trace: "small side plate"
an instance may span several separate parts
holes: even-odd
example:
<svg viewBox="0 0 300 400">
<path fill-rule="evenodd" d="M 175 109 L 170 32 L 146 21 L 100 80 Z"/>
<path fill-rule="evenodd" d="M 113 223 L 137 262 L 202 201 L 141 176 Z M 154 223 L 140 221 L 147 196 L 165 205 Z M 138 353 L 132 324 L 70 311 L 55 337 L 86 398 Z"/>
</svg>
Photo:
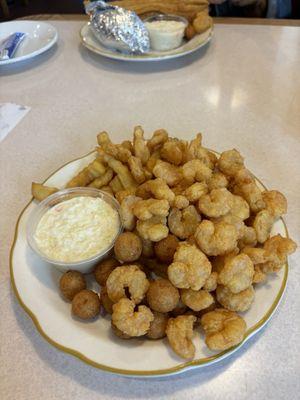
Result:
<svg viewBox="0 0 300 400">
<path fill-rule="evenodd" d="M 143 62 L 146 61 L 158 61 L 171 59 L 181 57 L 196 51 L 201 47 L 205 45 L 211 40 L 213 32 L 213 28 L 211 28 L 201 34 L 197 35 L 189 41 L 185 42 L 183 45 L 178 48 L 172 50 L 160 52 L 155 52 L 153 51 L 146 54 L 139 55 L 131 54 L 124 54 L 120 52 L 115 51 L 105 47 L 96 39 L 90 28 L 90 23 L 86 23 L 81 29 L 80 34 L 81 41 L 83 45 L 93 52 L 101 55 L 108 58 L 125 61 Z"/>
<path fill-rule="evenodd" d="M 47 23 L 38 21 L 12 21 L 10 22 L 0 23 L 0 41 L 4 39 L 14 32 L 22 32 L 27 34 L 25 38 L 17 49 L 14 57 L 6 60 L 0 60 L 0 65 L 10 64 L 29 59 L 38 55 L 44 52 L 53 46 L 56 42 L 58 37 L 57 30 L 51 25 Z"/>
</svg>

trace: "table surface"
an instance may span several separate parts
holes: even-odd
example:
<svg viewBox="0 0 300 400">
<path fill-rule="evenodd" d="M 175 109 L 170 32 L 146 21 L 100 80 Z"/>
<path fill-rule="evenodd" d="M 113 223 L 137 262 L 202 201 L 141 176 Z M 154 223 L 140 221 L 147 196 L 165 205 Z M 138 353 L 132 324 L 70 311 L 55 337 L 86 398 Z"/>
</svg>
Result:
<svg viewBox="0 0 300 400">
<path fill-rule="evenodd" d="M 104 129 L 114 137 L 124 138 L 131 132 L 134 125 L 141 124 L 148 133 L 160 127 L 165 127 L 174 135 L 187 138 L 199 131 L 204 132 L 204 145 L 219 150 L 237 147 L 246 158 L 247 165 L 270 188 L 277 188 L 286 194 L 289 202 L 289 210 L 286 220 L 291 236 L 300 243 L 299 231 L 300 219 L 299 197 L 300 187 L 299 161 L 300 147 L 300 28 L 287 26 L 216 25 L 214 38 L 209 46 L 185 58 L 162 63 L 134 64 L 107 60 L 91 53 L 79 44 L 80 21 L 52 21 L 58 30 L 59 38 L 57 46 L 30 63 L 0 68 L 0 102 L 13 102 L 31 107 L 31 111 L 0 145 L 0 187 L 1 193 L 0 224 L 0 294 L 0 398 L 4 400 L 65 399 L 200 399 L 299 399 L 300 338 L 299 253 L 290 257 L 290 273 L 287 291 L 277 312 L 268 325 L 232 357 L 214 366 L 181 375 L 157 380 L 133 379 L 110 375 L 95 369 L 52 347 L 39 335 L 31 321 L 18 304 L 10 286 L 9 267 L 9 252 L 14 234 L 14 225 L 21 210 L 30 198 L 31 180 L 42 181 L 62 164 L 87 152 L 94 146 L 97 132 Z"/>
</svg>

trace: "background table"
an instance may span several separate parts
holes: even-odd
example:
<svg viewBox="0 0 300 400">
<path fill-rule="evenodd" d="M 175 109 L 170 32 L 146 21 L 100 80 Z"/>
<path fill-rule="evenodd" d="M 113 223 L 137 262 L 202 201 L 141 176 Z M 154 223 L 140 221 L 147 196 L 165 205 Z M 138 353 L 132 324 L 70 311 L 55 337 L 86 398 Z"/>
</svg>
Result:
<svg viewBox="0 0 300 400">
<path fill-rule="evenodd" d="M 59 38 L 57 46 L 32 62 L 0 69 L 0 102 L 13 102 L 30 106 L 31 111 L 0 145 L 0 188 L 1 192 L 0 231 L 0 400 L 71 399 L 201 399 L 297 399 L 300 391 L 299 369 L 300 365 L 300 294 L 299 253 L 291 257 L 288 288 L 280 307 L 268 326 L 232 357 L 214 366 L 179 376 L 157 380 L 131 379 L 103 373 L 52 347 L 39 335 L 31 321 L 18 304 L 10 286 L 8 259 L 17 216 L 30 198 L 30 185 L 32 180 L 41 181 L 62 164 L 89 151 L 96 144 L 96 134 L 102 129 L 108 130 L 112 136 L 126 138 L 135 124 L 142 124 L 147 133 L 164 126 L 172 134 L 187 138 L 199 131 L 204 132 L 204 145 L 219 150 L 237 147 L 246 157 L 248 167 L 271 188 L 277 188 L 287 195 L 289 202 L 289 212 L 286 219 L 291 236 L 300 243 L 299 231 L 300 219 L 300 161 L 300 28 L 281 26 L 216 25 L 214 38 L 209 47 L 185 58 L 163 63 L 133 64 L 106 60 L 85 50 L 79 43 L 79 30 L 83 23 L 79 21 L 50 21 L 58 28 Z"/>
</svg>

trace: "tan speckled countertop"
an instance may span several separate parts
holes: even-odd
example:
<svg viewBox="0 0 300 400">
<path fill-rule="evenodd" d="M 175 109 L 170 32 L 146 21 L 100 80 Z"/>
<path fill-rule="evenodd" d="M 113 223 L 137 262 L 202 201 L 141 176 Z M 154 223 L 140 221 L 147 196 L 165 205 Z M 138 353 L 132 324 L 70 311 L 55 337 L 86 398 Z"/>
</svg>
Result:
<svg viewBox="0 0 300 400">
<path fill-rule="evenodd" d="M 83 21 L 52 21 L 58 30 L 59 40 L 56 46 L 30 63 L 0 68 L 0 102 L 13 102 L 30 106 L 31 110 L 16 128 L 0 144 L 0 190 L 1 194 L 0 229 L 0 400 L 35 400 L 154 399 L 189 399 L 224 400 L 297 399 L 300 391 L 299 371 L 300 367 L 300 288 L 299 251 L 290 260 L 290 272 L 287 292 L 276 314 L 266 328 L 248 342 L 246 346 L 232 357 L 206 369 L 156 381 L 131 379 L 105 374 L 50 346 L 37 332 L 28 316 L 23 312 L 11 290 L 9 276 L 9 252 L 18 215 L 30 198 L 30 184 L 32 180 L 41 181 L 62 164 L 87 152 L 94 146 L 96 133 L 103 129 L 125 138 L 135 124 L 142 124 L 147 132 L 163 126 L 175 135 L 188 137 L 199 131 L 204 132 L 204 145 L 217 150 L 237 147 L 246 158 L 248 167 L 270 188 L 277 188 L 286 194 L 289 202 L 289 211 L 286 220 L 291 236 L 300 243 L 299 227 L 300 223 L 300 27 L 216 24 L 214 38 L 209 46 L 186 58 L 162 63 L 134 64 L 107 60 L 91 53 L 79 44 L 79 30 Z"/>
</svg>

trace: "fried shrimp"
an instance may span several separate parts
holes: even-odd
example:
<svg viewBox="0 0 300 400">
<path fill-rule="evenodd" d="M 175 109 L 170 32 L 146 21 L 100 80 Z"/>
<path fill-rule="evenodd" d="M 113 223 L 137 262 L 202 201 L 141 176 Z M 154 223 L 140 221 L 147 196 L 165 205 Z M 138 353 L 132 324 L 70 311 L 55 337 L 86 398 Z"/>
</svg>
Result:
<svg viewBox="0 0 300 400">
<path fill-rule="evenodd" d="M 182 166 L 182 173 L 185 180 L 187 183 L 192 184 L 195 182 L 209 181 L 212 175 L 212 170 L 204 163 L 197 159 L 194 159 L 189 161 Z"/>
<path fill-rule="evenodd" d="M 164 217 L 168 216 L 169 208 L 169 204 L 167 200 L 147 199 L 149 200 L 141 200 L 133 205 L 133 212 L 136 217 L 140 220 L 145 221 L 155 216 Z"/>
<path fill-rule="evenodd" d="M 133 208 L 138 201 L 142 200 L 142 198 L 134 195 L 130 195 L 125 197 L 121 203 L 120 209 L 120 213 L 124 228 L 125 229 L 129 231 L 135 230 L 134 229 L 136 225 L 136 218 L 134 214 L 133 213 Z"/>
<path fill-rule="evenodd" d="M 289 238 L 282 237 L 279 233 L 278 235 L 272 237 L 267 240 L 264 244 L 264 248 L 267 254 L 268 259 L 269 260 L 259 265 L 262 272 L 267 273 L 271 273 L 279 271 L 287 261 L 287 256 L 295 252 L 297 247 L 295 242 Z"/>
<path fill-rule="evenodd" d="M 154 318 L 153 314 L 150 309 L 146 306 L 142 305 L 138 306 L 138 311 L 134 311 L 135 309 L 135 302 L 130 300 L 126 298 L 121 298 L 117 303 L 113 305 L 112 322 L 118 329 L 127 335 L 134 337 L 142 336 L 146 334 L 150 327 L 150 323 L 152 322 Z"/>
<path fill-rule="evenodd" d="M 214 256 L 221 255 L 228 253 L 235 249 L 237 245 L 238 234 L 237 230 L 234 225 L 229 224 L 224 222 L 214 223 L 208 220 L 204 220 L 199 224 L 197 229 L 194 235 L 198 245 L 202 251 L 206 254 L 210 256 Z"/>
<path fill-rule="evenodd" d="M 181 289 L 180 293 L 182 302 L 188 307 L 194 311 L 200 311 L 210 306 L 214 303 L 214 299 L 213 297 L 208 291 L 204 290 L 195 291 L 191 289 Z"/>
<path fill-rule="evenodd" d="M 176 251 L 174 257 L 174 261 L 168 268 L 168 275 L 169 279 L 175 287 L 197 290 L 201 289 L 211 273 L 211 265 L 205 254 L 194 245 L 189 244 L 185 242 L 181 242 Z"/>
<path fill-rule="evenodd" d="M 169 230 L 167 226 L 166 225 L 166 217 L 155 216 L 145 221 L 138 220 L 136 228 L 138 233 L 144 241 L 145 240 L 150 240 L 154 242 L 157 242 L 167 237 L 169 232 Z"/>
<path fill-rule="evenodd" d="M 266 205 L 266 209 L 272 214 L 275 220 L 276 220 L 287 212 L 287 201 L 284 195 L 280 192 L 276 190 L 272 190 L 270 191 L 264 191 L 262 194 L 263 201 L 264 201 Z"/>
<path fill-rule="evenodd" d="M 225 264 L 218 276 L 218 283 L 223 285 L 229 288 L 232 293 L 238 293 L 250 287 L 253 279 L 254 273 L 254 266 L 250 258 L 245 254 L 241 254 L 229 259 Z"/>
<path fill-rule="evenodd" d="M 156 178 L 158 179 L 150 180 L 148 182 L 148 187 L 151 192 L 155 198 L 155 199 L 162 200 L 167 200 L 171 205 L 174 201 L 175 197 L 175 195 L 164 180 L 160 178 Z"/>
<path fill-rule="evenodd" d="M 197 226 L 200 221 L 200 217 L 196 209 L 193 205 L 191 205 L 182 210 L 179 210 L 175 208 L 171 209 L 168 218 L 168 225 L 171 232 L 180 239 L 186 239 L 195 233 Z"/>
<path fill-rule="evenodd" d="M 123 266 L 115 268 L 111 273 L 108 278 L 106 282 L 107 292 L 110 299 L 115 303 L 122 298 L 126 298 L 125 288 L 128 288 L 130 298 L 134 303 L 139 304 L 144 297 L 149 287 L 149 282 L 146 277 L 145 273 L 141 271 L 139 267 L 135 265 L 131 265 L 127 266 Z"/>
<path fill-rule="evenodd" d="M 216 289 L 217 300 L 223 307 L 229 310 L 234 311 L 238 311 L 243 312 L 248 310 L 253 302 L 255 293 L 253 287 L 251 286 L 244 290 L 238 293 L 233 293 L 228 289 L 230 288 L 220 285 Z"/>
<path fill-rule="evenodd" d="M 259 243 L 263 243 L 267 240 L 269 236 L 274 222 L 274 218 L 272 214 L 267 210 L 266 209 L 258 212 L 255 217 L 253 224 L 253 228 L 255 229 L 257 240 Z"/>
<path fill-rule="evenodd" d="M 198 205 L 199 210 L 205 215 L 212 218 L 216 218 L 224 215 L 228 213 L 231 208 L 233 203 L 232 199 L 232 195 L 225 187 L 220 189 L 214 189 L 208 194 L 202 195 L 199 200 Z"/>
<path fill-rule="evenodd" d="M 221 154 L 217 164 L 220 171 L 226 175 L 226 176 L 233 177 L 238 171 L 244 167 L 244 160 L 240 153 L 235 149 L 225 151 Z"/>
<path fill-rule="evenodd" d="M 223 309 L 214 309 L 216 310 L 207 313 L 202 316 L 201 320 L 201 324 L 205 332 L 206 336 L 205 341 L 208 347 L 212 350 L 216 351 L 220 351 L 225 350 L 239 343 L 243 340 L 246 330 L 246 324 L 243 318 L 238 315 L 234 312 Z"/>
<path fill-rule="evenodd" d="M 183 315 L 175 318 L 170 318 L 167 323 L 166 334 L 169 342 L 171 346 L 175 353 L 181 357 L 186 359 L 190 359 L 194 357 L 195 353 L 195 347 L 192 341 L 193 333 L 193 325 L 196 321 L 196 317 L 192 315 Z"/>
</svg>

